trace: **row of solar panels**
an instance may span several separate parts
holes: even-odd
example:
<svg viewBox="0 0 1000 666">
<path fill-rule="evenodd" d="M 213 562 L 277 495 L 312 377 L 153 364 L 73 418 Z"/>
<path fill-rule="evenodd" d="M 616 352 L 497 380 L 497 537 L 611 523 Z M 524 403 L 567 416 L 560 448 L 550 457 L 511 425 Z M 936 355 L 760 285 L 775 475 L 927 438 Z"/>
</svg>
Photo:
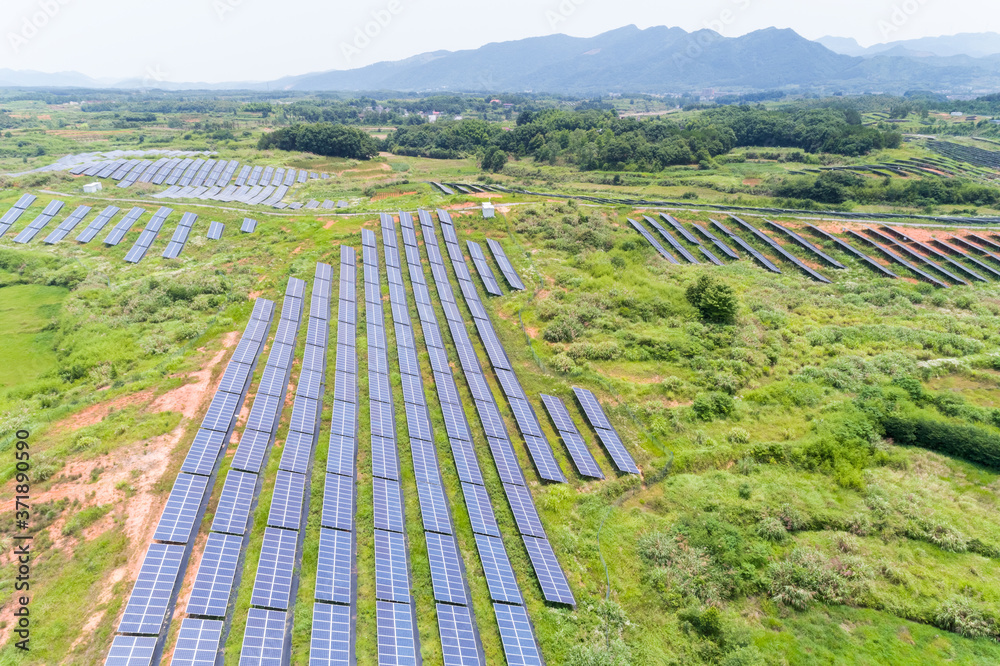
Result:
<svg viewBox="0 0 1000 666">
<path fill-rule="evenodd" d="M 368 336 L 369 378 L 373 488 L 374 494 L 375 597 L 377 603 L 378 649 L 380 663 L 417 663 L 420 652 L 419 633 L 417 629 L 415 603 L 411 593 L 408 544 L 404 531 L 405 519 L 402 497 L 401 470 L 396 437 L 395 413 L 391 388 L 384 315 L 382 305 L 379 262 L 376 236 L 371 230 L 362 229 L 362 251 L 364 268 L 365 308 Z M 403 352 L 401 352 L 400 369 L 404 370 Z M 424 426 L 429 430 L 429 418 Z M 421 448 L 419 440 L 413 444 Z M 410 350 L 414 359 L 416 350 Z"/>
<path fill-rule="evenodd" d="M 162 647 L 176 594 L 184 573 L 198 524 L 207 504 L 207 489 L 214 478 L 248 388 L 257 360 L 267 338 L 274 312 L 274 303 L 258 298 L 252 315 L 173 486 L 125 609 L 106 662 L 108 666 L 145 666 L 151 663 Z M 197 663 L 182 661 L 179 653 L 175 653 L 174 663 Z M 209 538 L 212 548 L 219 546 Z M 246 519 L 240 534 L 246 530 Z M 220 504 L 220 514 L 225 506 Z M 186 642 L 189 637 L 182 632 Z"/>
<path fill-rule="evenodd" d="M 472 442 L 470 429 L 447 356 L 425 276 L 412 217 L 407 213 L 400 213 L 403 240 L 417 309 L 428 350 L 451 450 L 462 486 L 462 490 L 501 635 L 503 647 L 508 663 L 541 664 L 542 659 L 514 572 L 502 540 L 493 508 Z M 419 211 L 425 244 L 439 299 L 444 309 L 451 333 L 502 480 L 525 483 L 518 462 L 458 309 L 444 266 L 432 220 L 427 211 Z M 467 630 L 464 650 L 455 636 L 450 639 L 453 655 L 469 653 L 474 634 Z M 438 616 L 443 646 L 446 633 L 459 629 L 450 616 Z"/>
<path fill-rule="evenodd" d="M 331 430 L 324 489 L 310 652 L 310 666 L 347 666 L 354 663 L 354 627 L 353 622 L 356 595 L 355 560 L 355 480 L 357 391 L 356 332 L 357 314 L 356 291 L 356 260 L 354 248 L 341 245 L 337 351 L 334 390 L 334 406 L 335 422 Z"/>
<path fill-rule="evenodd" d="M 157 236 L 165 220 L 173 211 L 168 208 L 161 208 L 153 217 L 133 247 L 126 256 L 126 260 L 135 263 L 142 259 Z M 28 243 L 38 235 L 63 208 L 63 203 L 57 200 L 49 203 L 40 215 L 21 231 L 13 240 L 19 243 Z M 92 210 L 90 206 L 79 206 L 42 241 L 48 245 L 60 242 L 85 220 Z M 172 239 L 162 256 L 166 258 L 178 258 L 198 217 L 192 213 L 184 213 Z M 96 237 L 120 211 L 116 206 L 107 206 L 75 239 L 81 243 L 88 243 Z M 117 245 L 145 213 L 145 209 L 135 207 L 115 226 L 103 242 L 109 246 Z M 0 222 L 0 238 L 4 235 L 26 209 L 14 206 L 5 214 Z M 207 237 L 218 241 L 224 230 L 224 225 L 212 221 Z M 256 227 L 256 222 L 244 219 L 243 231 L 250 234 Z M 35 199 L 26 194 L 19 203 L 27 200 L 29 205 Z"/>
<path fill-rule="evenodd" d="M 263 205 L 281 208 L 288 206 L 281 202 L 296 183 L 304 183 L 311 179 L 328 179 L 330 175 L 291 169 L 268 167 L 252 167 L 245 165 L 234 182 L 230 185 L 231 178 L 214 184 L 193 182 L 189 184 L 180 182 L 153 196 L 157 198 L 174 198 L 210 200 L 225 202 L 236 202 L 252 205 Z M 323 204 L 323 208 L 334 208 L 334 202 L 328 201 Z M 321 205 L 316 201 L 316 209 Z"/>
<path fill-rule="evenodd" d="M 398 357 L 412 358 L 412 366 L 407 363 L 407 370 L 416 370 L 416 374 L 407 374 L 404 383 L 404 403 L 413 464 L 431 574 L 433 591 L 440 618 L 443 612 L 450 621 L 438 623 L 445 666 L 485 665 L 485 655 L 480 642 L 471 604 L 471 595 L 453 526 L 450 503 L 446 495 L 439 467 L 422 377 L 403 278 L 395 225 L 391 214 L 381 214 L 381 225 L 392 316 L 395 328 Z M 401 213 L 401 220 L 404 224 L 409 215 Z M 435 342 L 441 337 L 432 333 Z M 455 380 L 449 377 L 452 387 Z"/>
<path fill-rule="evenodd" d="M 298 562 L 303 542 L 309 504 L 312 456 L 318 438 L 325 385 L 326 356 L 330 315 L 332 268 L 320 262 L 316 269 L 307 328 L 310 334 L 305 345 L 301 373 L 298 380 L 287 434 L 277 472 L 253 588 L 241 652 L 241 663 L 279 666 L 289 661 L 291 650 L 291 620 L 299 577 Z M 289 283 L 285 301 L 298 301 L 291 309 L 297 317 L 282 317 L 276 336 L 276 344 L 288 344 L 292 352 L 288 359 L 285 383 L 290 370 L 300 324 L 306 284 L 293 278 Z M 348 539 L 348 556 L 352 552 Z"/>
<path fill-rule="evenodd" d="M 491 448 L 511 510 L 546 600 L 575 606 L 575 600 L 566 578 L 542 526 L 495 400 L 485 381 L 474 350 L 464 331 L 464 324 L 455 307 L 451 316 L 446 298 L 455 299 L 449 287 L 442 289 L 442 278 L 447 277 L 443 271 L 435 276 L 446 317 L 455 316 L 462 328 L 461 343 L 456 342 Z M 437 212 L 448 253 L 466 303 L 473 315 L 473 321 L 510 404 L 540 476 L 545 479 L 561 482 L 565 479 L 530 405 L 513 372 L 504 350 L 483 307 L 467 269 L 450 216 L 444 211 Z M 425 242 L 429 248 L 438 244 L 432 216 L 421 211 Z"/>
</svg>

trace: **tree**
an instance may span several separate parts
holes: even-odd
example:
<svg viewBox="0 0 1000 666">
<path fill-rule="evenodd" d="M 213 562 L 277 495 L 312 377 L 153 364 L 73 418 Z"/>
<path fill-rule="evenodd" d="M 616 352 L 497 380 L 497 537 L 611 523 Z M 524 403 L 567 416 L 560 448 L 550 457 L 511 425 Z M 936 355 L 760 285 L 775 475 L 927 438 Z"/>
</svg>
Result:
<svg viewBox="0 0 1000 666">
<path fill-rule="evenodd" d="M 320 155 L 363 160 L 371 158 L 378 154 L 378 145 L 374 139 L 360 128 L 328 123 L 318 123 L 305 125 L 295 125 L 262 136 L 257 147 L 263 150 L 273 148 L 289 151 L 303 151 Z"/>
<path fill-rule="evenodd" d="M 735 319 L 738 307 L 738 302 L 735 295 L 729 286 L 716 280 L 708 275 L 703 275 L 695 284 L 688 287 L 686 294 L 687 299 L 693 307 L 698 310 L 700 315 L 704 320 L 714 323 L 732 323 Z"/>
<path fill-rule="evenodd" d="M 494 146 L 490 146 L 486 151 L 482 160 L 481 165 L 482 170 L 497 173 L 502 171 L 508 160 L 507 154 L 502 150 Z"/>
</svg>

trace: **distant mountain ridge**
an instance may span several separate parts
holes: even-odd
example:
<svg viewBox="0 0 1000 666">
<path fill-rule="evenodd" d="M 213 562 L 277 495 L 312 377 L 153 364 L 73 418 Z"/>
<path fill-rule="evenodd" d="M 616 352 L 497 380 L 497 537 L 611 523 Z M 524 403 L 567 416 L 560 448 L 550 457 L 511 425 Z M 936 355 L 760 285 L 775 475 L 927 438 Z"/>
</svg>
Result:
<svg viewBox="0 0 1000 666">
<path fill-rule="evenodd" d="M 152 88 L 171 90 L 273 89 L 306 91 L 495 92 L 540 92 L 586 95 L 613 93 L 679 93 L 718 89 L 730 91 L 786 90 L 901 93 L 913 89 L 960 93 L 1000 90 L 1000 55 L 988 54 L 995 41 L 1000 54 L 1000 35 L 988 33 L 896 42 L 865 49 L 852 39 L 837 38 L 809 41 L 790 29 L 768 28 L 730 39 L 708 29 L 690 33 L 680 28 L 626 26 L 589 38 L 556 35 L 493 43 L 474 50 L 428 52 L 399 61 L 383 62 L 352 70 L 333 70 L 283 78 L 276 81 L 205 84 L 130 80 L 110 85 L 74 73 L 46 74 L 0 70 L 0 86 Z M 959 48 L 964 42 L 966 51 L 984 54 L 975 57 Z"/>
</svg>

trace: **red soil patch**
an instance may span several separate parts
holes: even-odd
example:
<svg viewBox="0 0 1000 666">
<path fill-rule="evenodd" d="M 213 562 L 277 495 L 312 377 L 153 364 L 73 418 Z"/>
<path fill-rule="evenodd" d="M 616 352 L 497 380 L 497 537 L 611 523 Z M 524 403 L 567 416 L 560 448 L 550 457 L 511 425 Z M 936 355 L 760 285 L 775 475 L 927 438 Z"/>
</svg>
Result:
<svg viewBox="0 0 1000 666">
<path fill-rule="evenodd" d="M 335 225 L 337 221 L 335 220 L 329 220 L 324 224 L 323 228 L 326 230 L 330 229 Z"/>
<path fill-rule="evenodd" d="M 760 185 L 763 181 L 761 179 L 753 178 L 743 179 L 743 185 L 754 186 Z"/>
</svg>

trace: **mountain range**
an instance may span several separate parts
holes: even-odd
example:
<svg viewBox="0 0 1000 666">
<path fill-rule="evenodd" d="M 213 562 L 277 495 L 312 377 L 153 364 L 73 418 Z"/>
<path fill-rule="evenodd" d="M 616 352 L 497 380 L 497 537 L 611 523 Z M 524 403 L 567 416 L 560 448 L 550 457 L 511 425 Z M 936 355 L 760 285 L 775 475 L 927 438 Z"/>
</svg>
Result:
<svg viewBox="0 0 1000 666">
<path fill-rule="evenodd" d="M 351 70 L 336 70 L 286 77 L 272 82 L 184 83 L 133 80 L 118 82 L 98 81 L 72 71 L 54 74 L 0 70 L 0 86 L 160 89 L 344 91 L 465 92 L 542 92 L 587 95 L 607 93 L 671 93 L 721 89 L 729 91 L 782 90 L 828 93 L 837 91 L 901 93 L 913 89 L 966 94 L 1000 90 L 1000 36 L 993 33 L 919 39 L 864 48 L 851 39 L 827 37 L 813 42 L 788 29 L 768 28 L 730 39 L 710 30 L 688 32 L 680 28 L 627 26 L 588 38 L 555 35 L 488 44 L 478 49 L 459 51 L 433 51 L 399 61 L 383 62 Z"/>
</svg>

